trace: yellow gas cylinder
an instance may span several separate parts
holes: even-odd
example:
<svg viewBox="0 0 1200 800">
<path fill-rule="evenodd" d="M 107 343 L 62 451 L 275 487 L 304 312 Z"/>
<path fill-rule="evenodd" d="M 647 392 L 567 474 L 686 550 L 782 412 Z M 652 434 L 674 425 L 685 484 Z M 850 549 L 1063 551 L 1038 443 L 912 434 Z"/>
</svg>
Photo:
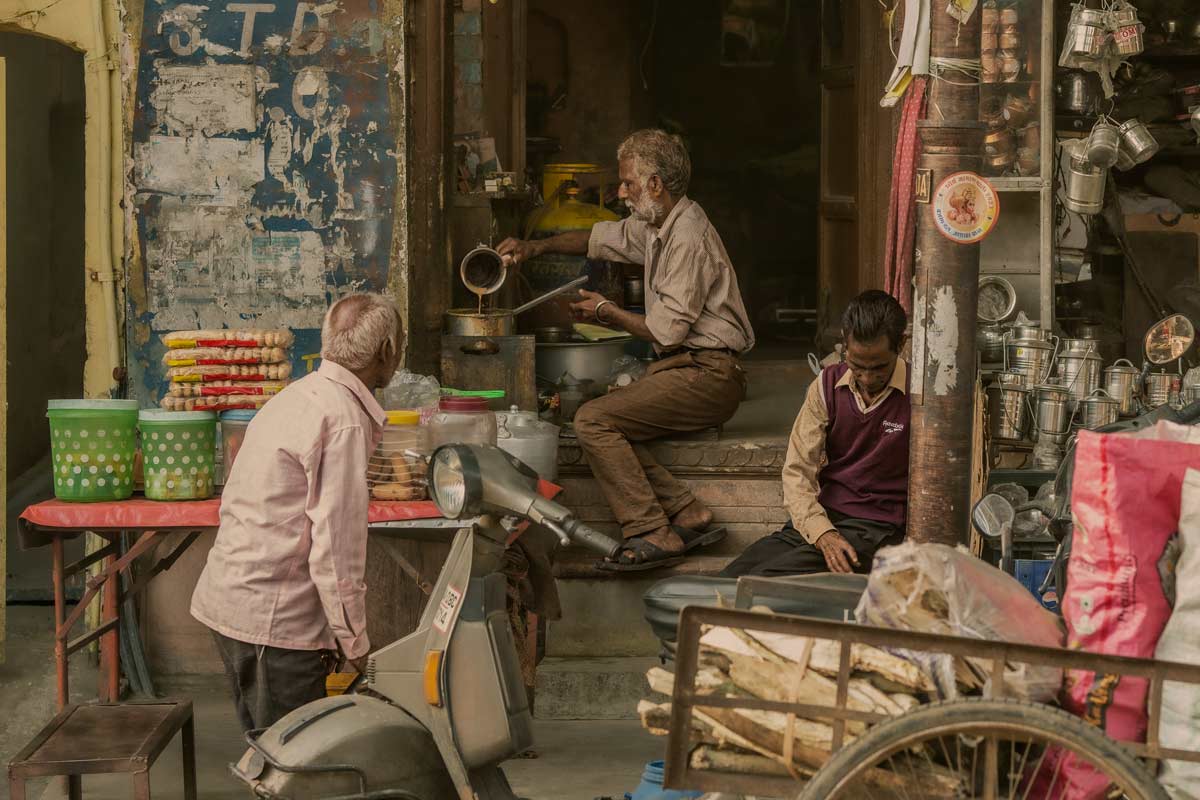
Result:
<svg viewBox="0 0 1200 800">
<path fill-rule="evenodd" d="M 596 164 L 549 164 L 543 170 L 543 195 L 546 203 L 534 211 L 527 220 L 525 238 L 536 239 L 571 231 L 590 230 L 596 222 L 620 220 L 618 216 L 602 206 L 580 202 L 577 178 L 583 175 L 605 175 L 609 171 Z M 541 294 L 586 274 L 591 277 L 588 287 L 620 303 L 622 290 L 622 269 L 607 262 L 589 263 L 585 256 L 545 255 L 529 261 L 521 269 L 534 294 Z M 518 320 L 524 330 L 542 327 L 567 325 L 571 322 L 568 304 L 578 298 L 571 294 L 543 304 L 522 315 L 530 319 Z M 605 185 L 601 179 L 601 197 Z"/>
</svg>

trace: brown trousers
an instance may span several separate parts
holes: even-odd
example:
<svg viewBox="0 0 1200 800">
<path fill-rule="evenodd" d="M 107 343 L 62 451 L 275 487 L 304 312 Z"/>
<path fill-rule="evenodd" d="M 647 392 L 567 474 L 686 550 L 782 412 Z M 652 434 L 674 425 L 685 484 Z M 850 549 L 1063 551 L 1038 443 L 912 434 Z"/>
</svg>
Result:
<svg viewBox="0 0 1200 800">
<path fill-rule="evenodd" d="M 733 415 L 745 393 L 746 377 L 734 356 L 718 351 L 694 350 L 656 362 L 640 381 L 582 405 L 573 421 L 578 440 L 626 538 L 643 534 L 669 524 L 669 519 L 695 500 L 688 488 L 654 460 L 644 443 L 673 434 L 693 432 L 724 423 Z"/>
</svg>

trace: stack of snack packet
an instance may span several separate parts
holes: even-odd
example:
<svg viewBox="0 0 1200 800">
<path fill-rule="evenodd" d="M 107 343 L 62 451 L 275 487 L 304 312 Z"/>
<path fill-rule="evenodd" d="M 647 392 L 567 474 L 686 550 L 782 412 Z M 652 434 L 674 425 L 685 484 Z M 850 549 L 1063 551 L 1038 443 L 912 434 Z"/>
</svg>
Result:
<svg viewBox="0 0 1200 800">
<path fill-rule="evenodd" d="M 161 400 L 161 408 L 172 411 L 258 409 L 287 385 L 291 370 L 289 350 L 295 339 L 289 330 L 224 329 L 173 332 L 162 336 L 168 351 L 163 359 L 170 383 L 167 396 Z"/>
</svg>

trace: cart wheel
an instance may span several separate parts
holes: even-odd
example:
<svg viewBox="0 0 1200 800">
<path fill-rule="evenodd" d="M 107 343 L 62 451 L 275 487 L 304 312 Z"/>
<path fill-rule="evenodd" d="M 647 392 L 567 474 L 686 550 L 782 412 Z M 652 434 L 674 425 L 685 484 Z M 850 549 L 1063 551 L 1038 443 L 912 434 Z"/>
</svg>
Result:
<svg viewBox="0 0 1200 800">
<path fill-rule="evenodd" d="M 876 726 L 837 752 L 806 786 L 797 800 L 896 798 L 986 798 L 990 800 L 1046 800 L 1067 797 L 1068 789 L 1062 770 L 1062 758 L 1072 756 L 1076 764 L 1085 764 L 1109 781 L 1109 792 L 1092 796 L 1121 797 L 1131 800 L 1168 800 L 1168 796 L 1145 766 L 1129 751 L 1081 719 L 1051 706 L 1013 700 L 968 699 L 927 705 Z"/>
</svg>

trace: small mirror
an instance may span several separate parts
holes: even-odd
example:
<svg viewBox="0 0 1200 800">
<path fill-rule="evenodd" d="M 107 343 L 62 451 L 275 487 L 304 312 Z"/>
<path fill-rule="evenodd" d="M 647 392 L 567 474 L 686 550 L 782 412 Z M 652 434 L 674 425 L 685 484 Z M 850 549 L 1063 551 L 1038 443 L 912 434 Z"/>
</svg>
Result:
<svg viewBox="0 0 1200 800">
<path fill-rule="evenodd" d="M 993 539 L 1001 538 L 1007 530 L 1011 530 L 1016 515 L 1014 508 L 1010 501 L 1000 494 L 992 493 L 984 496 L 975 506 L 972 512 L 972 521 L 975 528 L 981 535 Z"/>
<path fill-rule="evenodd" d="M 1149 362 L 1156 365 L 1167 364 L 1182 357 L 1191 347 L 1195 340 L 1195 327 L 1186 316 L 1178 314 L 1166 318 L 1152 327 L 1146 335 L 1144 344 L 1146 357 Z"/>
</svg>

